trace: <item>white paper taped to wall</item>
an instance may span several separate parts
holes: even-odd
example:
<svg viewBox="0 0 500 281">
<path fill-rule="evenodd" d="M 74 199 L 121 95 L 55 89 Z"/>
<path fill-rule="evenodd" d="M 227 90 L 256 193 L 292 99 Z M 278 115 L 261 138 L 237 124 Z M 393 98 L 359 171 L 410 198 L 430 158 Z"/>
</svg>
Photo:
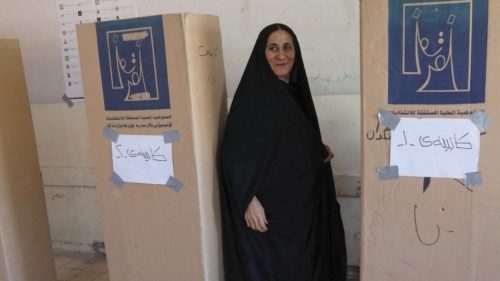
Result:
<svg viewBox="0 0 500 281">
<path fill-rule="evenodd" d="M 170 177 L 174 177 L 172 150 L 172 143 L 165 143 L 162 135 L 121 135 L 116 143 L 111 142 L 113 165 L 114 172 L 125 182 L 152 184 L 158 184 L 165 185 Z"/>
<path fill-rule="evenodd" d="M 478 165 L 480 146 L 480 132 L 476 126 L 468 119 L 455 119 L 433 118 L 422 119 L 414 118 L 402 118 L 396 129 L 391 132 L 391 141 L 390 166 L 399 166 L 399 176 L 431 177 L 454 178 L 464 179 L 466 173 L 474 172 L 478 172 Z"/>
<path fill-rule="evenodd" d="M 59 18 L 60 40 L 62 60 L 65 78 L 66 96 L 70 101 L 83 101 L 83 89 L 78 48 L 76 33 L 76 24 L 130 18 L 137 17 L 137 0 L 115 0 L 111 1 L 103 0 L 56 0 L 57 9 Z"/>
</svg>

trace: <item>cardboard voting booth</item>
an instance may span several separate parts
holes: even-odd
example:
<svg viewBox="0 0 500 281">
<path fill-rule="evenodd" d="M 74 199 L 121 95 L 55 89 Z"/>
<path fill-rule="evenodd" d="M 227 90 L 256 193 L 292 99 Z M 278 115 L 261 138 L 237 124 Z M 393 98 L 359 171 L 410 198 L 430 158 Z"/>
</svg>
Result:
<svg viewBox="0 0 500 281">
<path fill-rule="evenodd" d="M 172 14 L 80 25 L 77 30 L 86 104 L 102 223 L 110 276 L 112 281 L 197 280 L 219 280 L 223 277 L 220 244 L 220 223 L 216 161 L 218 142 L 227 111 L 221 37 L 218 17 L 192 14 Z"/>
<path fill-rule="evenodd" d="M 37 154 L 34 132 L 19 44 L 18 40 L 10 39 L 0 39 L 0 195 L 0 280 L 10 281 L 19 280 L 27 281 L 56 280 L 54 260 L 52 252 L 48 221 L 41 176 Z"/>
<path fill-rule="evenodd" d="M 362 102 L 362 196 L 361 281 L 399 280 L 412 281 L 481 281 L 498 280 L 500 273 L 500 173 L 500 153 L 496 139 L 500 134 L 500 114 L 498 110 L 500 102 L 500 51 L 499 44 L 500 27 L 495 22 L 495 11 L 500 10 L 500 2 L 483 0 L 452 1 L 396 0 L 365 0 L 360 3 L 361 20 Z"/>
</svg>

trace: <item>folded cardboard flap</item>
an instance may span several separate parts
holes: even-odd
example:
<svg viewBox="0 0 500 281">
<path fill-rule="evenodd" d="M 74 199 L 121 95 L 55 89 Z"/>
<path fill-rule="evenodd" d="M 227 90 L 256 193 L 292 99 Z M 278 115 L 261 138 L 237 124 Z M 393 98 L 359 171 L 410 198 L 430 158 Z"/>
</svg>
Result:
<svg viewBox="0 0 500 281">
<path fill-rule="evenodd" d="M 0 39 L 0 112 L 0 259 L 0 280 L 10 281 L 19 280 L 27 281 L 56 280 L 55 268 L 41 176 L 39 167 L 33 126 L 24 76 L 20 50 L 18 41 Z"/>
</svg>

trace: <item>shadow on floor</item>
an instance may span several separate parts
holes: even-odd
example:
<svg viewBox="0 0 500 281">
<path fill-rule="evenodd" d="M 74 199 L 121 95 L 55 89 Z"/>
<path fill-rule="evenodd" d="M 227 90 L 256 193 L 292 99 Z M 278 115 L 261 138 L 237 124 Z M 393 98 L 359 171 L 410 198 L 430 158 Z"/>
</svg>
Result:
<svg viewBox="0 0 500 281">
<path fill-rule="evenodd" d="M 94 254 L 86 254 L 62 251 L 54 251 L 57 276 L 57 281 L 109 281 L 108 269 L 106 259 L 104 256 L 97 256 Z"/>
<path fill-rule="evenodd" d="M 54 251 L 57 276 L 57 281 L 109 281 L 109 279 L 107 264 L 105 256 L 97 256 L 94 254 L 86 254 L 62 251 Z M 359 281 L 359 268 L 355 266 L 350 266 L 348 269 L 347 281 Z"/>
</svg>

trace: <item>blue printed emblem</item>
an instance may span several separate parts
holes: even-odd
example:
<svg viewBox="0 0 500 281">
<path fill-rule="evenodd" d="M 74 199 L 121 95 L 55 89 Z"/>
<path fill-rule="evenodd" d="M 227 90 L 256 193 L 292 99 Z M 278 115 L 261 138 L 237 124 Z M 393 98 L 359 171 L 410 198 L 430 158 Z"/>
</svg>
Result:
<svg viewBox="0 0 500 281">
<path fill-rule="evenodd" d="M 162 17 L 158 16 L 147 17 L 96 23 L 96 27 L 105 110 L 134 110 L 165 109 L 170 108 L 164 35 Z"/>
<path fill-rule="evenodd" d="M 485 103 L 485 77 L 488 5 L 486 0 L 427 1 L 423 0 L 391 0 L 389 8 L 389 104 L 440 104 Z"/>
</svg>

